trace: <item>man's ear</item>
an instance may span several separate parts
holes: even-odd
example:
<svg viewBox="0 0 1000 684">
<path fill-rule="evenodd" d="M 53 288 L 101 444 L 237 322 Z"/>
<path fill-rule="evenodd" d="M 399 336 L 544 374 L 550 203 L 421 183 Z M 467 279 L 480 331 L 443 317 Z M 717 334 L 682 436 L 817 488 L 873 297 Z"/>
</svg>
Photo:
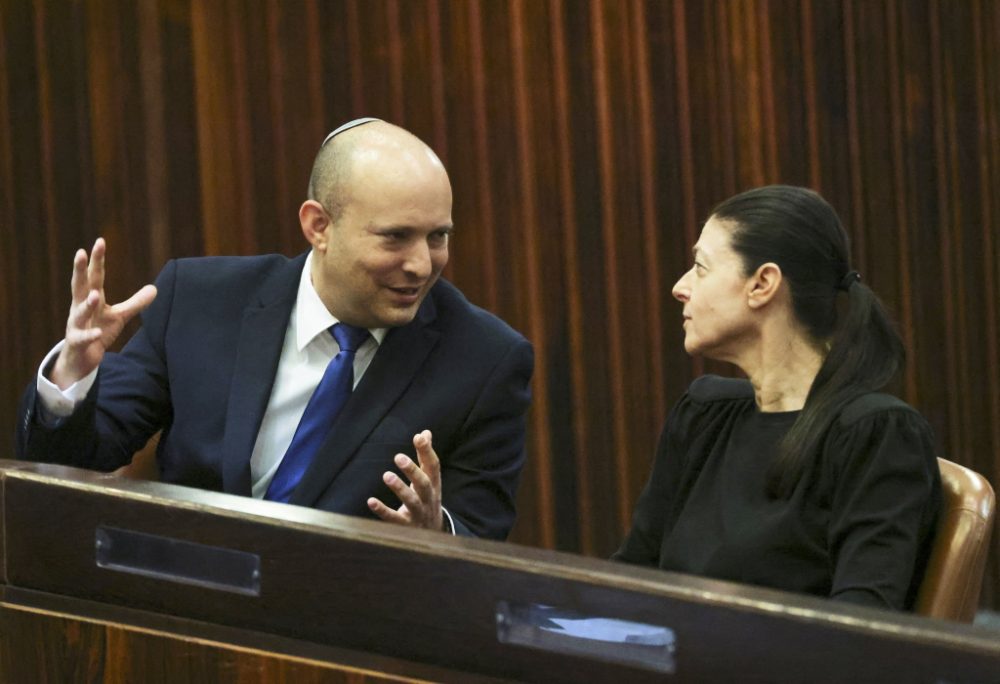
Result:
<svg viewBox="0 0 1000 684">
<path fill-rule="evenodd" d="M 328 215 L 322 206 L 316 200 L 306 200 L 301 206 L 299 212 L 300 225 L 304 236 L 314 249 L 320 252 L 325 251 L 329 238 L 330 221 Z"/>
<path fill-rule="evenodd" d="M 750 307 L 755 309 L 763 307 L 771 301 L 778 293 L 783 277 L 780 267 L 771 261 L 761 265 L 749 279 L 748 303 Z"/>
</svg>

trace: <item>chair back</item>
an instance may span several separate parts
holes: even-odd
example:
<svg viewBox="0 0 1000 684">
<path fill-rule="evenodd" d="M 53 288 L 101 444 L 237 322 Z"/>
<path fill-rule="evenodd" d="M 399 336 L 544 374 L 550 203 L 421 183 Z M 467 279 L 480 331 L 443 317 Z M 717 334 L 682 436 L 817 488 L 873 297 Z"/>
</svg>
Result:
<svg viewBox="0 0 1000 684">
<path fill-rule="evenodd" d="M 914 612 L 926 616 L 968 622 L 972 622 L 977 610 L 989 546 L 989 542 L 995 511 L 995 497 L 993 489 L 985 478 L 972 470 L 944 459 L 938 458 L 943 493 L 941 511 L 927 566 L 914 606 Z"/>
</svg>

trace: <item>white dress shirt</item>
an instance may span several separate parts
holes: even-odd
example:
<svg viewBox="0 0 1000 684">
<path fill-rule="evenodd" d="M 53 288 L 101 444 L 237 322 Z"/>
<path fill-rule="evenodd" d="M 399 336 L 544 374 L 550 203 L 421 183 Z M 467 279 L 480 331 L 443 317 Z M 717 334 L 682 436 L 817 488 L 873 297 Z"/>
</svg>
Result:
<svg viewBox="0 0 1000 684">
<path fill-rule="evenodd" d="M 301 275 L 296 302 L 291 314 L 271 393 L 250 460 L 252 492 L 254 498 L 263 498 L 274 475 L 292 439 L 310 398 L 322 378 L 329 363 L 339 351 L 339 346 L 333 336 L 327 332 L 330 327 L 339 322 L 324 305 L 311 282 L 310 267 L 313 255 L 310 251 Z M 355 353 L 354 366 L 354 387 L 365 373 L 387 332 L 385 328 L 369 330 L 371 334 Z"/>
</svg>

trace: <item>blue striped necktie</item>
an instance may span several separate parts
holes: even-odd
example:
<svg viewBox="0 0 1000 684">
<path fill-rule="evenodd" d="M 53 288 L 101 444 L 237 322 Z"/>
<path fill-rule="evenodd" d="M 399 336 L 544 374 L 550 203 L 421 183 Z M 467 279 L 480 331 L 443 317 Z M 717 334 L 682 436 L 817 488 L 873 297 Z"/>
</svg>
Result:
<svg viewBox="0 0 1000 684">
<path fill-rule="evenodd" d="M 287 502 L 307 469 L 338 415 L 352 393 L 354 381 L 353 366 L 356 351 L 368 337 L 368 330 L 338 323 L 328 329 L 338 343 L 340 351 L 329 363 L 319 384 L 311 396 L 291 442 L 269 486 L 264 498 L 268 500 Z"/>
</svg>

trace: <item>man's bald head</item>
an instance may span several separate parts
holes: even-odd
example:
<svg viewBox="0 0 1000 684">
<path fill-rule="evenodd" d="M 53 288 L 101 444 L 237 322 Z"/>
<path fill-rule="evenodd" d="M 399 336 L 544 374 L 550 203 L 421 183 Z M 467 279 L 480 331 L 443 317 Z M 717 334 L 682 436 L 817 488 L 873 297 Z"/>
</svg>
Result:
<svg viewBox="0 0 1000 684">
<path fill-rule="evenodd" d="M 351 183 L 354 178 L 354 169 L 358 163 L 401 162 L 411 161 L 423 166 L 429 162 L 443 171 L 443 166 L 433 150 L 417 137 L 405 129 L 380 120 L 372 120 L 357 125 L 334 136 L 321 147 L 315 159 L 309 181 L 308 198 L 318 202 L 327 210 L 333 223 L 338 222 L 351 196 Z"/>
<path fill-rule="evenodd" d="M 429 147 L 409 132 L 381 121 L 348 124 L 321 147 L 314 166 L 307 200 L 299 208 L 299 219 L 303 234 L 312 247 L 310 277 L 314 289 L 332 315 L 341 322 L 371 329 L 409 325 L 447 263 L 452 229 L 452 194 L 450 180 L 441 162 Z"/>
</svg>

